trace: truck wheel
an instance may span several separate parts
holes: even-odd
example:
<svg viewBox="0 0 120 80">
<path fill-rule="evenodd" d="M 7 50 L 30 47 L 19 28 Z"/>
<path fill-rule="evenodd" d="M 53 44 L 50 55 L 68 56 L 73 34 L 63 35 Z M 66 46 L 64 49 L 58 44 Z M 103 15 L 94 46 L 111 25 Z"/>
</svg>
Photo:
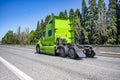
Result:
<svg viewBox="0 0 120 80">
<path fill-rule="evenodd" d="M 87 52 L 86 55 L 86 57 L 91 57 L 91 58 L 95 56 L 95 52 L 93 51 L 89 52 Z"/>
<path fill-rule="evenodd" d="M 71 47 L 70 49 L 69 47 L 68 53 L 68 57 L 72 59 L 74 59 L 78 58 L 78 56 L 75 51 L 75 49 Z"/>
<path fill-rule="evenodd" d="M 38 44 L 36 47 L 36 53 L 40 53 L 40 48 Z"/>
<path fill-rule="evenodd" d="M 95 53 L 92 49 L 91 54 L 90 58 L 91 57 L 94 57 L 95 55 Z"/>
<path fill-rule="evenodd" d="M 59 48 L 58 46 L 58 55 L 62 57 L 66 57 L 67 55 L 66 56 L 64 47 L 60 46 Z"/>
</svg>

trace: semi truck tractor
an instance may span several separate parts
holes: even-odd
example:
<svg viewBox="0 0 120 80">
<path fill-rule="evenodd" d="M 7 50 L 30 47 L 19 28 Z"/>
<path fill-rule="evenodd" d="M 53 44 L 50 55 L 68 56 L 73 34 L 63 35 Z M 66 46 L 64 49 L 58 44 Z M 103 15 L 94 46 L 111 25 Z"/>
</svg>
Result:
<svg viewBox="0 0 120 80">
<path fill-rule="evenodd" d="M 94 57 L 96 55 L 96 51 L 94 47 L 93 49 L 93 47 L 89 45 L 85 45 L 75 44 L 75 34 L 74 21 L 68 18 L 61 18 L 57 16 L 52 16 L 50 20 L 48 22 L 42 34 L 42 35 L 36 45 L 36 52 L 39 53 L 44 53 L 54 55 L 58 55 L 62 57 L 67 57 L 67 56 L 72 59 L 75 59 L 81 57 Z"/>
</svg>

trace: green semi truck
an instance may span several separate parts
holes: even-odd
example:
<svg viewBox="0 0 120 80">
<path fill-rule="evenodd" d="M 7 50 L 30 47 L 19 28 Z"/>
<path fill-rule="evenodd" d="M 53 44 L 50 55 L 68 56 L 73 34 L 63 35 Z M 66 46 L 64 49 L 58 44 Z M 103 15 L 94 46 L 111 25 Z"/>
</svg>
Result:
<svg viewBox="0 0 120 80">
<path fill-rule="evenodd" d="M 81 45 L 75 44 L 75 40 L 74 36 L 75 36 L 74 30 L 75 32 L 74 27 L 74 25 L 73 20 L 72 20 L 68 18 L 69 19 L 64 19 L 57 16 L 52 16 L 47 25 L 46 26 L 45 30 L 44 30 L 40 39 L 37 43 L 36 46 L 36 52 L 39 53 L 44 53 L 54 55 L 60 55 L 62 57 L 67 57 L 67 56 L 71 58 L 71 59 L 75 59 L 79 57 L 85 57 L 83 56 L 90 57 L 94 57 L 96 54 L 95 50 L 96 51 L 92 46 Z"/>
</svg>

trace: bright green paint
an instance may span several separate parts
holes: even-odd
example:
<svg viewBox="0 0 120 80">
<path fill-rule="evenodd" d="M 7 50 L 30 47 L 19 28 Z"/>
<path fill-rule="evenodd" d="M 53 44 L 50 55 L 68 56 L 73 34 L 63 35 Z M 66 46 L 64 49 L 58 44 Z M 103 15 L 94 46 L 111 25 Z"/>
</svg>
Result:
<svg viewBox="0 0 120 80">
<path fill-rule="evenodd" d="M 40 41 L 36 44 L 39 44 L 40 48 L 40 51 L 43 52 L 50 54 L 53 54 L 54 56 L 55 52 L 55 47 L 57 46 L 56 43 L 56 39 L 59 38 L 66 39 L 67 43 L 65 44 L 73 44 L 74 42 L 74 28 L 72 20 L 71 22 L 70 19 L 62 19 L 58 17 L 55 17 L 55 16 L 51 18 L 46 26 L 46 30 L 45 31 L 46 35 L 40 39 Z M 48 35 L 49 31 L 50 29 L 52 31 L 51 36 Z"/>
</svg>

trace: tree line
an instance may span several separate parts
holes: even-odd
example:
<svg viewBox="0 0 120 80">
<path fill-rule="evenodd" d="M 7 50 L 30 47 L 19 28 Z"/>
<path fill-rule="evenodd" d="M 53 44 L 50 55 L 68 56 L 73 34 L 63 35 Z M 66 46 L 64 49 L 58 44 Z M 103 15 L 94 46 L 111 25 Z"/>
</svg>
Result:
<svg viewBox="0 0 120 80">
<path fill-rule="evenodd" d="M 69 18 L 73 20 L 74 21 L 75 33 L 75 43 L 80 44 L 105 44 L 103 45 L 112 44 L 120 44 L 120 0 L 109 0 L 109 2 L 108 7 L 106 4 L 104 0 L 98 0 L 98 3 L 97 0 L 89 0 L 88 3 L 90 5 L 86 5 L 86 1 L 84 0 L 82 0 L 82 12 L 78 9 L 75 10 L 71 8 L 69 11 L 69 13 L 67 13 L 67 10 L 63 11 L 62 10 L 59 14 L 59 17 L 64 18 Z M 45 20 L 38 21 L 37 24 L 36 29 L 29 32 L 29 28 L 24 29 L 26 30 L 21 31 L 21 27 L 19 25 L 17 32 L 17 33 L 12 32 L 14 31 L 9 30 L 2 39 L 1 43 L 2 42 L 4 44 L 34 44 L 38 41 L 42 34 L 51 16 L 52 15 L 47 15 L 49 16 L 46 16 Z M 54 15 L 54 13 L 51 14 Z"/>
</svg>

